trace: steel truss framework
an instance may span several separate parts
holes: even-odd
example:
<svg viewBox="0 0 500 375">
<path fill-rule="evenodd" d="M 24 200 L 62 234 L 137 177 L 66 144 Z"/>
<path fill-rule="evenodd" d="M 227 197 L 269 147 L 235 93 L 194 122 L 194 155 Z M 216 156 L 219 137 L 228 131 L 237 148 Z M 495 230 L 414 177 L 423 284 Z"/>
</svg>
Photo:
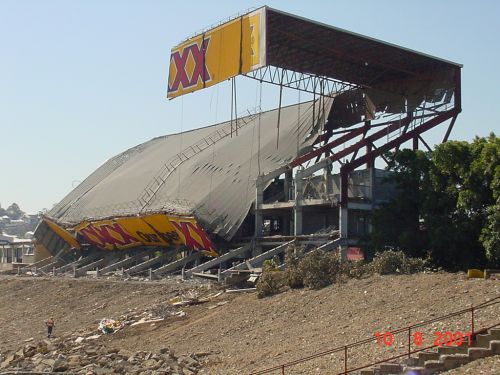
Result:
<svg viewBox="0 0 500 375">
<path fill-rule="evenodd" d="M 332 98 L 341 93 L 360 88 L 360 86 L 344 82 L 327 77 L 294 71 L 272 66 L 267 66 L 250 72 L 244 76 L 263 82 L 269 83 L 283 87 L 297 90 L 313 94 Z"/>
<path fill-rule="evenodd" d="M 449 121 L 449 125 L 443 138 L 443 142 L 447 141 L 458 115 L 461 111 L 461 87 L 460 68 L 456 68 L 454 87 L 451 92 L 452 96 L 439 102 L 429 98 L 423 101 L 419 106 L 405 114 L 388 116 L 380 115 L 375 120 L 365 121 L 358 126 L 327 132 L 318 137 L 316 144 L 317 148 L 293 160 L 286 166 L 259 178 L 259 182 L 257 192 L 258 202 L 263 202 L 259 197 L 262 193 L 262 188 L 266 182 L 279 175 L 300 167 L 296 177 L 300 179 L 312 174 L 335 163 L 340 163 L 340 210 L 347 210 L 348 204 L 348 178 L 350 173 L 363 165 L 373 168 L 378 157 L 385 158 L 387 152 L 399 150 L 404 143 L 411 141 L 414 150 L 419 148 L 419 143 L 423 144 L 428 151 L 432 150 L 423 137 L 424 133 L 444 123 Z M 342 236 L 347 236 L 347 231 L 341 229 Z M 256 228 L 260 228 L 260 223 L 256 222 Z M 261 214 L 260 217 L 256 220 L 262 220 Z"/>
</svg>

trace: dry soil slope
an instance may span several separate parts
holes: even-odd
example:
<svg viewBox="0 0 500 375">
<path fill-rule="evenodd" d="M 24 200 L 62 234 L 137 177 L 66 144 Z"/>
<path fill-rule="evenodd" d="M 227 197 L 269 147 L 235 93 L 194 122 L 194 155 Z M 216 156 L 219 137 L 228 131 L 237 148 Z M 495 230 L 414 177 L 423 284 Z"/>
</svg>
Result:
<svg viewBox="0 0 500 375">
<path fill-rule="evenodd" d="M 467 280 L 464 274 L 437 273 L 399 276 L 376 276 L 361 280 L 354 280 L 317 291 L 295 290 L 258 301 L 255 294 L 233 295 L 225 294 L 217 299 L 230 302 L 214 309 L 207 309 L 214 303 L 185 307 L 187 317 L 181 321 L 172 319 L 153 326 L 146 325 L 130 327 L 101 339 L 109 346 L 118 348 L 152 350 L 167 346 L 179 353 L 211 352 L 204 373 L 215 374 L 243 374 L 372 336 L 377 331 L 383 332 L 421 321 L 429 317 L 435 317 L 482 302 L 500 294 L 500 280 Z M 50 314 L 59 322 L 58 330 L 68 331 L 91 325 L 104 316 L 111 317 L 132 308 L 145 309 L 149 304 L 167 303 L 168 299 L 180 291 L 193 287 L 188 283 L 121 283 L 101 281 L 22 279 L 0 279 L 0 324 L 3 328 L 0 332 L 0 347 L 15 347 L 25 338 L 42 336 L 42 320 Z M 375 343 L 350 351 L 350 364 L 362 363 L 374 356 L 405 349 L 408 341 L 405 336 L 396 338 L 392 346 L 379 348 Z M 342 368 L 343 352 L 294 368 L 294 373 L 315 374 Z M 464 331 L 470 316 L 449 320 L 446 324 L 436 323 L 423 332 L 430 341 L 434 331 Z M 500 320 L 499 307 L 477 314 L 478 324 Z M 95 310 L 105 302 L 105 308 Z"/>
</svg>

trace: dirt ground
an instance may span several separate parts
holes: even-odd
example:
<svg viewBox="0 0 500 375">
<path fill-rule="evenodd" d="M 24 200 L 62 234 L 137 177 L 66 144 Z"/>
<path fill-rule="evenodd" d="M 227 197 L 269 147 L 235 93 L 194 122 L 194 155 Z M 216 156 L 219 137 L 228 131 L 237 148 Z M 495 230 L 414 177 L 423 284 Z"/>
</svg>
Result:
<svg viewBox="0 0 500 375">
<path fill-rule="evenodd" d="M 102 336 L 99 340 L 107 346 L 118 349 L 151 350 L 168 347 L 180 354 L 210 352 L 202 374 L 246 374 L 371 337 L 377 332 L 383 333 L 466 308 L 500 295 L 500 280 L 467 280 L 464 273 L 423 273 L 418 275 L 376 276 L 335 285 L 319 290 L 292 290 L 276 296 L 258 300 L 255 293 L 223 293 L 215 299 L 203 304 L 181 307 L 186 314 L 183 318 L 167 318 L 162 322 L 125 328 L 115 334 Z M 56 322 L 56 335 L 63 335 L 83 328 L 96 327 L 101 317 L 115 318 L 129 311 L 143 311 L 151 306 L 168 305 L 170 298 L 193 289 L 206 293 L 213 293 L 218 288 L 214 285 L 172 279 L 160 282 L 135 282 L 56 278 L 52 279 L 3 276 L 0 280 L 0 352 L 14 350 L 30 338 L 38 340 L 45 336 L 44 320 L 52 316 Z M 408 342 L 407 333 L 393 335 L 392 345 L 378 345 L 376 341 L 348 350 L 348 364 L 350 368 L 382 355 L 406 353 Z M 344 349 L 339 352 L 288 368 L 286 374 L 324 374 L 343 370 Z M 464 332 L 470 330 L 470 313 L 418 328 L 426 343 L 432 344 L 435 332 Z M 500 321 L 500 304 L 476 312 L 476 328 Z M 499 372 L 487 372 L 498 362 L 485 360 L 482 369 L 486 375 Z"/>
</svg>

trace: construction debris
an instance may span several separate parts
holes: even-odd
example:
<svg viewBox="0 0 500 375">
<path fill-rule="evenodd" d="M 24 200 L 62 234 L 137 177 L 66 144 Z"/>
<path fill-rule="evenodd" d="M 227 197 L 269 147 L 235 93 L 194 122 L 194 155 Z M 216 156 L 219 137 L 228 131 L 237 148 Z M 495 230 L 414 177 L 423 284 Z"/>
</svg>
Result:
<svg viewBox="0 0 500 375">
<path fill-rule="evenodd" d="M 5 373 L 29 373 L 65 372 L 76 374 L 149 374 L 154 373 L 183 375 L 188 374 L 194 375 L 200 371 L 202 358 L 210 353 L 193 354 L 186 356 L 177 356 L 168 348 L 161 349 L 157 353 L 142 351 L 133 352 L 126 350 L 111 349 L 95 343 L 86 343 L 73 335 L 63 338 L 57 338 L 50 340 L 44 340 L 36 344 L 29 342 L 14 353 L 7 356 L 0 364 L 0 374 Z"/>
<path fill-rule="evenodd" d="M 98 330 L 105 334 L 107 334 L 114 333 L 122 328 L 123 328 L 124 324 L 122 322 L 111 319 L 105 318 L 100 321 L 99 325 Z"/>
<path fill-rule="evenodd" d="M 240 293 L 251 292 L 255 292 L 256 290 L 256 288 L 242 288 L 240 289 L 228 289 L 227 288 L 226 293 Z"/>
<path fill-rule="evenodd" d="M 193 305 L 205 303 L 221 295 L 223 292 L 219 292 L 212 294 L 208 295 L 204 297 L 199 297 L 198 291 L 194 290 L 187 291 L 187 293 L 170 299 L 169 302 L 172 306 L 180 306 Z"/>
</svg>

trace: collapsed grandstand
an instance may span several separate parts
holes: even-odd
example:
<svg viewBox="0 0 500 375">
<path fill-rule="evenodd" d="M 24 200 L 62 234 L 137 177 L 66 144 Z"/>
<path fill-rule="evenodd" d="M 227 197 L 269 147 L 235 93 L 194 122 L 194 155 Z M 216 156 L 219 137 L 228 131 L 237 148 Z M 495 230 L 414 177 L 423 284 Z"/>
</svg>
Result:
<svg viewBox="0 0 500 375">
<path fill-rule="evenodd" d="M 423 133 L 439 126 L 444 127 L 443 141 L 447 140 L 461 108 L 460 65 L 384 42 L 264 7 L 191 37 L 171 50 L 168 97 L 172 98 L 211 86 L 239 75 L 257 80 L 259 85 L 274 84 L 282 88 L 301 90 L 313 96 L 313 100 L 268 111 L 261 111 L 202 128 L 156 138 L 132 148 L 110 159 L 89 176 L 50 211 L 36 230 L 37 250 L 45 258 L 35 265 L 38 271 L 58 273 L 71 272 L 76 276 L 93 272 L 104 274 L 118 271 L 130 275 L 148 272 L 151 278 L 182 271 L 184 275 L 222 279 L 261 266 L 266 259 L 274 258 L 282 262 L 284 249 L 293 242 L 329 250 L 339 249 L 345 256 L 370 229 L 369 214 L 373 208 L 391 198 L 395 188 L 386 182 L 387 171 L 375 167 L 376 160 L 408 143 L 415 149 L 428 146 Z"/>
</svg>

